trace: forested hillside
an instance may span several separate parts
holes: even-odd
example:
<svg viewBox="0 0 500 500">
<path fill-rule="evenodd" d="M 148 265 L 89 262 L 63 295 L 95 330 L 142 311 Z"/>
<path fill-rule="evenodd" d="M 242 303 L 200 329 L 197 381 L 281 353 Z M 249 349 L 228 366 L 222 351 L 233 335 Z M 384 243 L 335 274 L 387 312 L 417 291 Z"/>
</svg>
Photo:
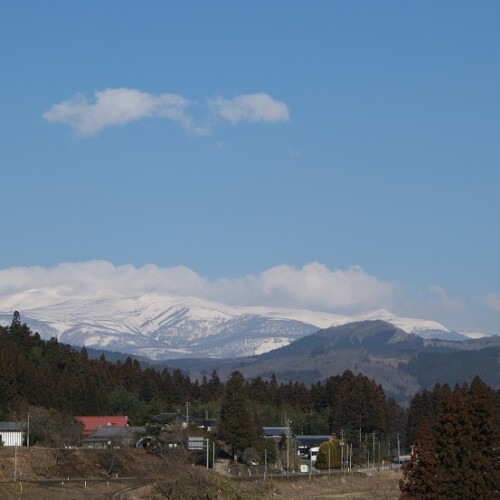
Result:
<svg viewBox="0 0 500 500">
<path fill-rule="evenodd" d="M 424 339 L 414 334 L 409 334 L 385 321 L 370 320 L 356 322 L 325 329 L 297 340 L 288 345 L 257 356 L 233 359 L 182 359 L 170 360 L 171 365 L 186 371 L 194 378 L 216 369 L 224 380 L 235 370 L 252 379 L 260 376 L 266 379 L 274 374 L 280 382 L 298 381 L 307 385 L 339 375 L 350 369 L 363 374 L 381 384 L 386 395 L 393 398 L 400 404 L 407 406 L 417 391 L 425 388 L 430 389 L 437 383 L 453 385 L 471 382 L 476 375 L 493 388 L 500 389 L 500 337 L 462 341 L 450 341 L 434 339 Z"/>
<path fill-rule="evenodd" d="M 446 385 L 416 394 L 409 409 L 402 408 L 386 395 L 381 385 L 363 375 L 348 371 L 308 386 L 299 382 L 278 383 L 275 375 L 247 379 L 235 370 L 224 383 L 215 371 L 194 382 L 180 370 L 145 368 L 136 360 L 110 362 L 103 356 L 90 360 L 85 349 L 78 351 L 55 340 L 44 341 L 15 316 L 10 327 L 0 327 L 0 420 L 15 420 L 25 427 L 28 413 L 32 416 L 31 442 L 56 446 L 62 427 L 69 425 L 75 415 L 126 414 L 133 425 L 151 425 L 153 416 L 161 412 L 183 412 L 189 403 L 190 422 L 195 423 L 207 415 L 219 419 L 218 438 L 232 448 L 233 455 L 241 459 L 261 460 L 265 445 L 262 435 L 262 426 L 290 426 L 293 434 L 340 436 L 353 446 L 353 463 L 364 464 L 367 459 L 389 460 L 396 455 L 399 441 L 401 454 L 409 453 L 412 443 L 417 453 L 408 467 L 402 487 L 405 496 L 441 488 L 432 478 L 450 475 L 473 493 L 476 483 L 478 492 L 490 491 L 500 479 L 498 452 L 500 433 L 500 392 L 489 387 L 476 377 L 471 385 L 464 384 L 452 390 Z M 268 458 L 278 460 L 284 444 L 280 443 L 274 453 L 269 450 Z M 36 417 L 45 419 L 44 427 L 37 426 Z M 480 484 L 473 474 L 483 475 Z"/>
<path fill-rule="evenodd" d="M 401 363 L 401 368 L 416 378 L 421 386 L 425 388 L 432 388 L 436 383 L 453 385 L 467 381 L 471 382 L 477 376 L 493 388 L 500 388 L 500 347 L 494 346 L 478 350 L 464 350 L 453 352 L 421 352 L 415 355 L 407 365 Z"/>
<path fill-rule="evenodd" d="M 124 362 L 111 363 L 102 356 L 98 359 L 89 359 L 85 349 L 78 351 L 53 339 L 44 342 L 15 316 L 11 326 L 0 328 L 0 417 L 24 420 L 29 409 L 38 408 L 50 409 L 62 415 L 84 415 L 127 414 L 132 424 L 141 425 L 150 421 L 152 416 L 161 412 L 184 412 L 186 403 L 190 403 L 191 418 L 202 418 L 206 415 L 217 418 L 227 402 L 226 384 L 221 381 L 216 371 L 193 381 L 180 370 L 142 368 L 139 362 L 128 357 Z M 344 374 L 319 381 L 309 387 L 299 382 L 278 383 L 276 377 L 245 379 L 241 376 L 240 396 L 246 398 L 261 425 L 274 426 L 283 425 L 285 418 L 293 420 L 292 429 L 296 434 L 325 434 L 343 431 L 354 440 L 366 439 L 367 434 L 374 432 L 395 443 L 396 434 L 404 435 L 405 411 L 386 396 L 381 386 L 362 375 L 346 371 Z"/>
</svg>

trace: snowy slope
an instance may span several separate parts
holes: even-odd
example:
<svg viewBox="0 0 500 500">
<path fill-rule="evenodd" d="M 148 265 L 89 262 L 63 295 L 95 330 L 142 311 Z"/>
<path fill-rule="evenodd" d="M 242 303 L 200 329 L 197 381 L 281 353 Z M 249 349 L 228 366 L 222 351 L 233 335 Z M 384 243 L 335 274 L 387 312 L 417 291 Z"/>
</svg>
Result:
<svg viewBox="0 0 500 500">
<path fill-rule="evenodd" d="M 107 296 L 103 293 L 101 297 L 77 297 L 62 301 L 62 293 L 32 291 L 27 294 L 9 297 L 0 301 L 0 323 L 9 324 L 14 310 L 18 310 L 23 320 L 44 338 L 57 337 L 60 341 L 71 344 L 144 355 L 154 359 L 185 357 L 232 357 L 254 355 L 287 345 L 294 340 L 324 328 L 365 320 L 380 319 L 391 323 L 408 333 L 414 333 L 423 337 L 460 340 L 466 337 L 432 321 L 399 317 L 385 310 L 374 311 L 354 316 L 348 316 L 304 310 L 262 307 L 235 307 L 198 298 L 148 294 L 137 297 Z"/>
<path fill-rule="evenodd" d="M 450 330 L 439 323 L 430 320 L 402 317 L 398 316 L 384 309 L 380 309 L 351 317 L 351 321 L 376 320 L 380 319 L 390 323 L 408 333 L 414 333 L 426 339 L 437 338 L 444 340 L 464 340 L 467 338 L 464 334 Z"/>
</svg>

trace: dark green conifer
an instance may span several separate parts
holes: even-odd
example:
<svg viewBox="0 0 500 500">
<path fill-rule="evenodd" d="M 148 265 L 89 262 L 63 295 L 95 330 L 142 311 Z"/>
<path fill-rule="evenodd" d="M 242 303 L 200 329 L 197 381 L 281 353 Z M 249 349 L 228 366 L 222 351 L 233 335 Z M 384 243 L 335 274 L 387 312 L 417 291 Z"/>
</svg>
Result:
<svg viewBox="0 0 500 500">
<path fill-rule="evenodd" d="M 231 374 L 226 384 L 225 393 L 222 403 L 220 414 L 219 429 L 219 435 L 223 440 L 232 445 L 233 453 L 233 457 L 239 455 L 248 447 L 260 448 L 262 432 L 262 425 L 255 412 L 251 412 L 250 403 L 247 394 L 244 377 L 240 372 L 236 371 Z"/>
</svg>

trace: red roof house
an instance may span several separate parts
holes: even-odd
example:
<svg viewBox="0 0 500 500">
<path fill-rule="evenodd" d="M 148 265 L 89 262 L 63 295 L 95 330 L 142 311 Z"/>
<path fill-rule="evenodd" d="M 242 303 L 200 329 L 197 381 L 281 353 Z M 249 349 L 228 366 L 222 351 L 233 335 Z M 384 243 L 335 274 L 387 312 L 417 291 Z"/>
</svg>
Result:
<svg viewBox="0 0 500 500">
<path fill-rule="evenodd" d="M 127 416 L 76 416 L 75 419 L 83 424 L 83 436 L 89 436 L 95 434 L 100 428 L 105 427 L 124 428 L 130 426 L 129 421 Z"/>
</svg>

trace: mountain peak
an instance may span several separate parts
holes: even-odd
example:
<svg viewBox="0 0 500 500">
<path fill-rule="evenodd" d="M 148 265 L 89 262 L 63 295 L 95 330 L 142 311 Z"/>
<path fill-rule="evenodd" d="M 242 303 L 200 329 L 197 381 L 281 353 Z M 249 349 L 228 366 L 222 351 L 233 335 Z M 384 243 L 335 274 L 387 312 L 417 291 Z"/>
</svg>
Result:
<svg viewBox="0 0 500 500">
<path fill-rule="evenodd" d="M 62 292 L 44 295 L 42 291 L 27 295 L 24 309 L 22 296 L 0 304 L 0 323 L 10 324 L 13 310 L 19 310 L 23 320 L 44 338 L 56 337 L 64 343 L 118 351 L 160 359 L 183 357 L 241 357 L 269 351 L 289 344 L 295 340 L 326 328 L 344 325 L 359 321 L 379 320 L 385 321 L 407 333 L 413 333 L 429 338 L 457 335 L 438 323 L 426 320 L 400 317 L 385 309 L 381 309 L 352 316 L 296 309 L 232 306 L 200 298 L 157 294 L 151 293 L 135 297 L 102 294 L 95 298 L 63 297 Z"/>
</svg>

